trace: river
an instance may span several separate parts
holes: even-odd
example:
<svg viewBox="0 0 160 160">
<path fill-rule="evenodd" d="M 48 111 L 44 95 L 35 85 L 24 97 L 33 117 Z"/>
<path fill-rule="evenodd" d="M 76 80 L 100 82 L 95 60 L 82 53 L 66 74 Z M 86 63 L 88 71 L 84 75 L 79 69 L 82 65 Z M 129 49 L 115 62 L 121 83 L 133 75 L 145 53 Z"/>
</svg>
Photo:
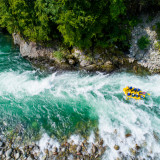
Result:
<svg viewBox="0 0 160 160">
<path fill-rule="evenodd" d="M 160 75 L 142 76 L 124 72 L 120 73 L 107 74 L 99 73 L 91 74 L 77 71 L 60 73 L 56 72 L 52 74 L 49 74 L 44 71 L 41 71 L 35 68 L 26 60 L 21 57 L 19 51 L 18 47 L 13 45 L 12 39 L 10 35 L 0 33 L 0 128 L 1 132 L 5 132 L 13 130 L 17 127 L 20 128 L 21 134 L 27 136 L 31 139 L 36 140 L 45 141 L 45 137 L 53 137 L 59 141 L 65 137 L 79 141 L 85 137 L 88 138 L 88 141 L 94 142 L 96 131 L 103 138 L 104 144 L 108 146 L 108 148 L 103 156 L 103 159 L 114 159 L 118 157 L 118 153 L 114 148 L 115 144 L 119 146 L 122 153 L 127 157 L 127 155 L 131 155 L 130 148 L 134 148 L 137 143 L 141 148 L 138 158 L 155 158 L 159 159 L 160 155 Z M 138 101 L 126 99 L 123 93 L 123 89 L 126 85 L 138 87 L 151 94 L 143 100 Z M 132 135 L 127 138 L 125 136 L 128 132 Z"/>
</svg>

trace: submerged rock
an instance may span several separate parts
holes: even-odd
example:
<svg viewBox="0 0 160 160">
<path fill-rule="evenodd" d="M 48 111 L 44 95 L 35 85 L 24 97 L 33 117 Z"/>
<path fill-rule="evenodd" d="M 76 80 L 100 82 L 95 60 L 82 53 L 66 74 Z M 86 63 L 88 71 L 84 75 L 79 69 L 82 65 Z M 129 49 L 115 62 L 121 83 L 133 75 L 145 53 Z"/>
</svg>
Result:
<svg viewBox="0 0 160 160">
<path fill-rule="evenodd" d="M 141 147 L 136 144 L 135 147 L 136 150 L 139 150 Z"/>
<path fill-rule="evenodd" d="M 131 135 L 133 134 L 129 133 L 124 136 L 127 138 L 133 136 Z"/>
<path fill-rule="evenodd" d="M 115 150 L 119 150 L 121 148 L 117 145 L 115 145 L 114 148 Z"/>
</svg>

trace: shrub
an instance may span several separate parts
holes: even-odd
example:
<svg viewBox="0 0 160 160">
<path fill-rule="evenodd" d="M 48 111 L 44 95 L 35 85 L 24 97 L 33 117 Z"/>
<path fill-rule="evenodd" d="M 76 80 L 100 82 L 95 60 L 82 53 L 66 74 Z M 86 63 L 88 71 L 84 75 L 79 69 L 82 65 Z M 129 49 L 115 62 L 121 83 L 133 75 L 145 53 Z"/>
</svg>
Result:
<svg viewBox="0 0 160 160">
<path fill-rule="evenodd" d="M 156 29 L 156 25 L 153 25 L 152 28 L 153 31 L 157 30 Z"/>
<path fill-rule="evenodd" d="M 156 50 L 160 51 L 160 42 L 159 41 L 155 43 L 154 46 Z"/>
<path fill-rule="evenodd" d="M 63 53 L 59 51 L 55 51 L 53 54 L 53 56 L 59 60 L 60 62 L 64 57 Z"/>
<path fill-rule="evenodd" d="M 137 43 L 139 48 L 142 50 L 143 50 L 148 47 L 148 46 L 150 43 L 150 41 L 147 36 L 142 36 L 138 41 Z"/>
</svg>

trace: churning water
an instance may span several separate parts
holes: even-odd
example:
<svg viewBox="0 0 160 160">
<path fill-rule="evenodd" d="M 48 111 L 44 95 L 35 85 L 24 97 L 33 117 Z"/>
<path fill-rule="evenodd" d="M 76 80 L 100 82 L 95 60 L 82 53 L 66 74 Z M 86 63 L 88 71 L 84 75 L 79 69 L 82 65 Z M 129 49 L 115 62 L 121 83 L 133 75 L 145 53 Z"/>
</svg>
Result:
<svg viewBox="0 0 160 160">
<path fill-rule="evenodd" d="M 40 133 L 46 135 L 53 136 L 59 139 L 65 136 L 78 141 L 84 136 L 88 136 L 90 141 L 94 141 L 95 137 L 94 132 L 98 128 L 100 136 L 104 139 L 104 144 L 108 146 L 103 159 L 113 159 L 118 157 L 118 153 L 114 148 L 115 143 L 120 146 L 120 150 L 127 158 L 127 155 L 131 155 L 130 148 L 134 148 L 137 143 L 141 148 L 138 158 L 155 158 L 160 159 L 160 91 L 160 75 L 147 76 L 143 77 L 123 72 L 124 73 L 114 73 L 110 75 L 106 75 L 99 73 L 93 75 L 79 72 L 70 72 L 47 74 L 33 68 L 30 63 L 19 56 L 19 51 L 12 43 L 11 36 L 0 34 L 0 126 L 2 131 L 12 130 L 17 127 L 22 129 L 22 134 L 26 132 L 28 136 L 36 136 Z M 147 96 L 145 100 L 137 101 L 133 100 L 127 101 L 122 91 L 126 85 L 139 87 L 144 91 L 148 92 L 152 95 Z M 125 135 L 129 132 L 132 136 L 126 138 Z M 43 136 L 40 142 L 45 141 L 45 137 Z"/>
</svg>

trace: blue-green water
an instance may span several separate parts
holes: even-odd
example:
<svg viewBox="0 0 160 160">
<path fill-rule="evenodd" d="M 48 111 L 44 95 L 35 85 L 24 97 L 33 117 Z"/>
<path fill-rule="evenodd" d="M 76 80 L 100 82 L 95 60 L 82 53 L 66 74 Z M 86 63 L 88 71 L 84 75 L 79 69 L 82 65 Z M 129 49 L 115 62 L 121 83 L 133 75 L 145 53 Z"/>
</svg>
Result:
<svg viewBox="0 0 160 160">
<path fill-rule="evenodd" d="M 152 157 L 160 157 L 160 142 L 158 138 L 160 134 L 160 75 L 147 76 L 143 77 L 123 72 L 124 73 L 115 73 L 110 75 L 106 75 L 99 73 L 93 75 L 77 72 L 69 72 L 48 74 L 35 69 L 34 69 L 30 63 L 22 58 L 19 53 L 19 49 L 13 45 L 11 37 L 12 36 L 0 34 L 0 121 L 1 131 L 14 129 L 21 126 L 23 133 L 35 137 L 39 134 L 47 133 L 50 136 L 54 136 L 59 140 L 64 138 L 65 136 L 70 137 L 71 135 L 90 136 L 89 141 L 94 141 L 94 131 L 99 130 L 99 135 L 103 138 L 106 145 L 108 145 L 108 149 L 105 154 L 104 159 L 113 159 L 118 157 L 118 152 L 114 148 L 115 144 L 119 145 L 121 152 L 125 155 L 131 155 L 130 148 L 134 148 L 136 144 L 140 145 L 142 148 L 138 158 L 146 158 L 148 154 Z M 122 91 L 126 85 L 131 85 L 137 87 L 152 94 L 143 101 L 137 101 L 133 100 L 127 101 Z M 131 137 L 125 139 L 125 133 L 132 133 Z"/>
</svg>

